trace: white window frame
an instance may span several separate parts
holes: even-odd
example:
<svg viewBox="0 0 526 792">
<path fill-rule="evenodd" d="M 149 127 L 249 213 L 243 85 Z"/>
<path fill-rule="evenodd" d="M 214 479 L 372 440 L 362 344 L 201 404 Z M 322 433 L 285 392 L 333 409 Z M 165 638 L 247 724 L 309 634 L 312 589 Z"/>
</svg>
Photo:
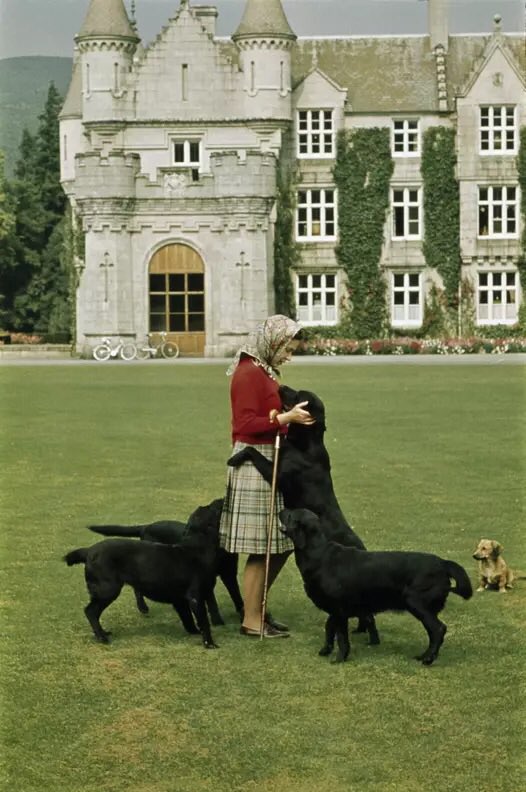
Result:
<svg viewBox="0 0 526 792">
<path fill-rule="evenodd" d="M 307 326 L 329 326 L 338 324 L 338 288 L 337 275 L 333 273 L 295 273 L 295 286 L 297 313 L 297 317 L 301 324 Z M 307 298 L 307 305 L 301 305 L 301 300 Z M 318 309 L 321 318 L 316 318 L 315 314 Z M 329 317 L 332 312 L 333 316 Z"/>
<path fill-rule="evenodd" d="M 422 240 L 423 215 L 422 206 L 422 188 L 417 186 L 393 186 L 391 189 L 391 207 L 392 241 L 415 240 Z M 403 209 L 403 220 L 404 230 L 402 235 L 397 235 L 396 230 L 396 209 L 400 207 Z M 417 219 L 418 229 L 415 233 L 411 231 L 411 226 L 415 221 L 411 214 L 414 209 L 417 209 Z M 402 200 L 395 199 L 395 193 L 403 192 Z M 411 194 L 416 193 L 416 197 Z"/>
<path fill-rule="evenodd" d="M 517 238 L 519 233 L 519 190 L 517 185 L 503 184 L 505 185 L 478 185 L 477 221 L 478 239 L 486 239 Z M 486 206 L 487 220 L 487 233 L 481 233 L 481 210 Z M 501 221 L 501 230 L 495 230 L 495 226 Z M 508 230 L 510 225 L 514 225 L 514 230 Z M 510 196 L 510 191 L 513 191 L 513 197 Z M 487 197 L 483 196 L 487 190 Z"/>
<path fill-rule="evenodd" d="M 479 110 L 479 152 L 481 156 L 508 156 L 517 154 L 518 130 L 516 105 L 480 105 Z M 509 148 L 507 144 L 508 133 L 512 134 L 514 144 Z M 513 117 L 510 122 L 509 110 L 513 110 Z M 500 135 L 500 146 L 497 144 Z"/>
<path fill-rule="evenodd" d="M 476 305 L 478 325 L 514 325 L 518 320 L 519 298 L 519 280 L 517 271 L 509 270 L 490 271 L 480 270 L 477 274 Z M 481 299 L 482 294 L 486 295 L 486 302 L 482 303 Z M 508 306 L 514 306 L 514 308 L 508 310 Z"/>
<path fill-rule="evenodd" d="M 414 272 L 407 271 L 403 272 L 391 272 L 391 327 L 421 327 L 423 319 L 423 305 L 422 276 L 422 272 Z M 395 303 L 395 295 L 403 295 L 403 303 Z M 418 295 L 418 303 L 411 303 L 411 295 Z M 397 312 L 402 313 L 402 316 L 394 316 Z M 401 277 L 402 283 L 397 282 Z M 409 315 L 413 312 L 413 316 Z"/>
<path fill-rule="evenodd" d="M 299 159 L 335 159 L 335 138 L 334 110 L 330 108 L 319 108 L 317 109 L 298 109 L 296 119 L 297 145 L 297 155 Z M 319 136 L 319 151 L 313 151 L 316 136 Z M 325 127 L 327 121 L 329 126 Z"/>
<path fill-rule="evenodd" d="M 421 136 L 420 119 L 408 118 L 406 119 L 392 119 L 392 136 L 391 140 L 392 144 L 392 155 L 395 157 L 419 157 L 421 154 Z M 411 144 L 415 143 L 415 149 L 411 151 Z M 396 147 L 401 145 L 401 149 Z"/>
<path fill-rule="evenodd" d="M 333 187 L 299 188 L 297 195 L 296 218 L 296 241 L 301 242 L 314 242 L 335 241 L 337 234 L 337 190 Z M 306 225 L 306 233 L 300 235 L 300 223 Z M 333 231 L 327 234 L 327 227 L 332 223 Z M 327 200 L 327 193 L 332 193 L 332 201 Z M 313 200 L 316 193 L 320 194 L 319 201 Z M 305 200 L 300 199 L 304 193 Z M 329 219 L 331 211 L 333 219 Z M 319 233 L 316 232 L 319 225 Z"/>
<path fill-rule="evenodd" d="M 173 138 L 171 139 L 173 166 L 176 168 L 187 168 L 200 169 L 202 164 L 202 138 L 189 136 L 182 138 Z M 176 152 L 175 147 L 178 145 L 183 145 L 183 160 L 179 162 L 176 158 Z M 196 144 L 198 145 L 198 159 L 196 160 L 191 158 L 191 146 Z"/>
</svg>

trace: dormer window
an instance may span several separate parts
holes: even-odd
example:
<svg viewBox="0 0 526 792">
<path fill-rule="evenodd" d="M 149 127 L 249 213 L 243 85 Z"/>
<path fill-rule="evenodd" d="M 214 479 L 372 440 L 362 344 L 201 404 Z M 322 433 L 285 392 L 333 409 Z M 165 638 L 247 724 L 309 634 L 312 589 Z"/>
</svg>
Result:
<svg viewBox="0 0 526 792">
<path fill-rule="evenodd" d="M 333 158 L 335 154 L 334 125 L 333 109 L 323 110 L 299 110 L 297 116 L 297 126 L 298 158 Z"/>
<path fill-rule="evenodd" d="M 500 155 L 515 154 L 517 150 L 517 130 L 516 107 L 512 105 L 492 105 L 480 107 L 480 155 Z"/>
<path fill-rule="evenodd" d="M 392 150 L 393 156 L 400 157 L 420 156 L 420 123 L 418 119 L 399 119 L 393 120 L 392 133 Z"/>
</svg>

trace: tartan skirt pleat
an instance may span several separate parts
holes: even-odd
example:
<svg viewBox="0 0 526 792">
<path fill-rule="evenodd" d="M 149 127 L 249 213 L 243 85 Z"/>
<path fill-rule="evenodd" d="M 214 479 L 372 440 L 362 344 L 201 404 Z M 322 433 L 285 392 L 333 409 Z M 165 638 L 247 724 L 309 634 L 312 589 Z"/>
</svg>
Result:
<svg viewBox="0 0 526 792">
<path fill-rule="evenodd" d="M 250 461 L 237 468 L 228 467 L 226 494 L 219 528 L 220 545 L 230 553 L 266 554 L 271 500 L 271 487 L 263 478 Z M 294 549 L 291 541 L 279 531 L 280 522 L 278 515 L 283 506 L 282 494 L 277 490 L 276 495 L 274 520 L 272 534 L 271 553 L 282 553 Z M 265 444 L 252 445 L 269 460 L 273 460 L 274 446 Z M 232 451 L 232 455 L 246 447 L 246 443 L 236 442 Z"/>
</svg>

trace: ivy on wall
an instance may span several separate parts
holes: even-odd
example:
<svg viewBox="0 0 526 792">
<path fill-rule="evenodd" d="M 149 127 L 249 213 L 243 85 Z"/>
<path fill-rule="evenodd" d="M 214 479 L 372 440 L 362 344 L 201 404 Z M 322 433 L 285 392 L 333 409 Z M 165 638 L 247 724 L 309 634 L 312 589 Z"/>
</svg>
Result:
<svg viewBox="0 0 526 792">
<path fill-rule="evenodd" d="M 285 164 L 284 152 L 286 148 L 286 144 L 282 150 L 282 155 L 277 167 L 276 218 L 274 232 L 274 287 L 276 312 L 294 318 L 296 310 L 292 273 L 295 266 L 299 263 L 300 255 L 295 239 L 295 185 L 292 171 Z"/>
<path fill-rule="evenodd" d="M 522 290 L 522 301 L 519 313 L 519 322 L 522 328 L 526 330 L 526 126 L 520 130 L 520 142 L 519 151 L 517 159 L 518 180 L 521 198 L 521 208 L 522 230 L 520 252 L 518 260 L 518 266 L 519 274 Z"/>
<path fill-rule="evenodd" d="M 358 339 L 380 337 L 385 333 L 387 325 L 386 282 L 380 268 L 384 229 L 389 203 L 389 186 L 394 167 L 390 150 L 390 137 L 388 128 L 344 130 L 338 133 L 336 161 L 333 173 L 338 193 L 338 210 L 339 242 L 336 248 L 336 257 L 347 278 L 349 293 L 347 315 L 343 320 L 347 333 Z"/>
<path fill-rule="evenodd" d="M 424 134 L 421 167 L 424 201 L 424 235 L 423 250 L 428 268 L 436 269 L 442 279 L 448 311 L 457 307 L 458 301 L 458 291 L 461 274 L 460 235 L 460 202 L 459 185 L 455 175 L 456 158 L 455 145 L 455 131 L 441 126 L 430 127 Z"/>
</svg>

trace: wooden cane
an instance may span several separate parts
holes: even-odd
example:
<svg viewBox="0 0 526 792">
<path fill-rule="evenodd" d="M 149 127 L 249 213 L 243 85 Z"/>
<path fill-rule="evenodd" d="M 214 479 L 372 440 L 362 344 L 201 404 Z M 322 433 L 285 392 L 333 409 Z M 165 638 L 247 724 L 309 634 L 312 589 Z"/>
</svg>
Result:
<svg viewBox="0 0 526 792">
<path fill-rule="evenodd" d="M 277 484 L 277 474 L 279 457 L 280 443 L 280 434 L 278 431 L 274 445 L 274 452 L 273 469 L 271 489 L 271 494 L 270 513 L 267 534 L 267 542 L 265 562 L 265 572 L 263 592 L 261 616 L 260 636 L 260 640 L 263 640 L 264 635 L 266 607 L 268 588 L 268 584 L 272 538 L 275 512 L 275 507 Z"/>
</svg>

